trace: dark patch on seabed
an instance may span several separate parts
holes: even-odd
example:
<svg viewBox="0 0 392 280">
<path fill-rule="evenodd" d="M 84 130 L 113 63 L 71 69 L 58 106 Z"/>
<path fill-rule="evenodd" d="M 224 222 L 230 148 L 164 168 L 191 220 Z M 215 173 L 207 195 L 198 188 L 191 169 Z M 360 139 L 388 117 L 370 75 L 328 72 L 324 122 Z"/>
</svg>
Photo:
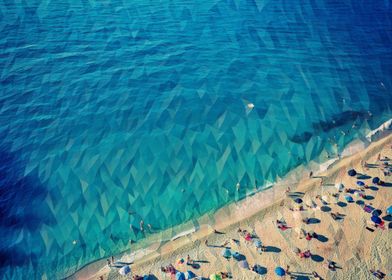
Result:
<svg viewBox="0 0 392 280">
<path fill-rule="evenodd" d="M 13 270 L 17 267 L 30 265 L 34 268 L 38 265 L 38 261 L 45 248 L 43 240 L 39 233 L 39 230 L 43 224 L 54 224 L 54 219 L 48 206 L 43 202 L 48 193 L 44 186 L 41 185 L 38 178 L 34 174 L 34 170 L 25 177 L 23 165 L 16 154 L 11 152 L 9 145 L 2 143 L 0 145 L 0 213 L 1 217 L 0 222 L 0 275 L 5 275 L 7 270 Z"/>
<path fill-rule="evenodd" d="M 339 114 L 335 114 L 329 121 L 321 121 L 312 125 L 314 130 L 311 132 L 306 131 L 301 133 L 296 134 L 290 138 L 291 141 L 297 143 L 304 143 L 309 141 L 313 135 L 317 135 L 319 133 L 324 132 L 328 132 L 337 127 L 343 126 L 348 123 L 352 123 L 356 121 L 359 123 L 371 117 L 368 112 L 350 111 L 345 111 Z"/>
</svg>

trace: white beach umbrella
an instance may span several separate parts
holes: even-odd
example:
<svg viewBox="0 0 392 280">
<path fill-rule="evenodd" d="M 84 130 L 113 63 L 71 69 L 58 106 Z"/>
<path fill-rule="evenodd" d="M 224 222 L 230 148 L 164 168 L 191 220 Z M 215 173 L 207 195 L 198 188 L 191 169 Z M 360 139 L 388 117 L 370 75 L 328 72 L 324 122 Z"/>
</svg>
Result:
<svg viewBox="0 0 392 280">
<path fill-rule="evenodd" d="M 345 186 L 341 183 L 337 183 L 336 185 L 335 183 L 335 187 L 339 192 L 342 191 L 343 191 L 344 187 Z"/>
<path fill-rule="evenodd" d="M 123 275 L 127 275 L 131 273 L 131 269 L 129 265 L 128 265 L 121 267 L 119 270 L 119 274 Z"/>
</svg>

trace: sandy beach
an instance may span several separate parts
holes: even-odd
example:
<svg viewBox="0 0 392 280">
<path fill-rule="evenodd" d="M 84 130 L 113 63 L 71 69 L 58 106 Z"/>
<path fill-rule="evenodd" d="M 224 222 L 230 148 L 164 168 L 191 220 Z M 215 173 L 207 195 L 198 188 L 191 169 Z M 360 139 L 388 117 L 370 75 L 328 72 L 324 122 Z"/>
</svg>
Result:
<svg viewBox="0 0 392 280">
<path fill-rule="evenodd" d="M 285 182 L 221 209 L 214 214 L 214 224 L 207 225 L 211 219 L 199 222 L 202 226 L 196 231 L 164 244 L 154 244 L 140 257 L 125 254 L 116 260 L 117 264 L 131 263 L 133 275 L 154 275 L 158 279 L 171 279 L 168 275 L 160 271 L 160 267 L 172 264 L 179 271 L 191 270 L 197 275 L 207 278 L 214 272 L 230 272 L 233 279 L 278 279 L 274 271 L 277 266 L 283 267 L 290 266 L 292 279 L 315 279 L 310 275 L 314 270 L 324 279 L 378 279 L 369 272 L 372 268 L 386 273 L 388 279 L 392 272 L 392 258 L 390 253 L 392 248 L 391 222 L 385 211 L 392 203 L 392 177 L 385 176 L 381 168 L 383 161 L 378 161 L 378 156 L 392 158 L 392 135 L 389 135 L 363 149 L 360 143 L 352 146 L 351 155 L 334 162 L 325 170 L 315 171 L 311 179 L 306 170 L 288 175 Z M 126 279 L 118 273 L 117 267 L 109 268 L 104 260 L 88 266 L 69 279 Z M 354 202 L 348 204 L 344 197 L 345 192 L 340 192 L 338 199 L 332 195 L 338 192 L 335 185 L 341 183 L 347 188 L 357 189 L 358 179 L 371 187 L 365 189 L 365 198 L 352 195 Z M 257 264 L 263 269 L 261 275 L 240 267 L 238 261 L 232 258 L 227 260 L 221 255 L 224 247 L 230 248 L 232 252 L 238 252 L 246 259 L 250 266 Z M 385 229 L 376 228 L 370 220 L 371 215 L 363 210 L 364 204 L 382 210 L 381 217 L 385 217 Z M 239 228 L 247 231 L 260 238 L 265 250 L 259 253 L 253 242 L 255 238 L 248 242 L 237 232 Z M 302 230 L 316 233 L 317 237 L 310 240 L 300 238 Z M 294 252 L 298 247 L 301 251 L 310 250 L 311 258 L 301 258 Z M 186 264 L 178 264 L 178 259 L 186 259 L 188 254 L 195 263 L 194 268 Z M 289 229 L 283 231 L 277 228 L 276 220 L 284 219 Z M 387 183 L 383 186 L 375 186 L 371 180 L 376 176 Z M 353 168 L 364 177 L 350 177 L 346 172 Z M 334 270 L 328 269 L 327 260 L 334 261 L 338 268 Z M 289 180 L 300 181 L 290 186 L 290 193 L 285 193 Z M 304 203 L 298 204 L 293 201 L 300 197 Z M 303 223 L 303 218 L 309 218 L 311 222 L 307 224 Z M 335 220 L 330 213 L 338 214 L 339 218 Z M 314 201 L 318 207 L 307 207 Z M 304 211 L 297 211 L 300 205 L 304 207 Z M 364 161 L 370 166 L 364 168 Z M 204 243 L 208 239 L 208 246 Z"/>
</svg>

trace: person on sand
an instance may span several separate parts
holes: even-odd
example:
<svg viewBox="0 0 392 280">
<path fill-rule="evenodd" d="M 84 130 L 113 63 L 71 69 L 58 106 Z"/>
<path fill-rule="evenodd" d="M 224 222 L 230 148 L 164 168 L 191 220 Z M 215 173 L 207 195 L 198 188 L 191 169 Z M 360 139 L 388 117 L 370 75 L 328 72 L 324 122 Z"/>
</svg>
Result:
<svg viewBox="0 0 392 280">
<path fill-rule="evenodd" d="M 327 260 L 326 263 L 327 268 L 332 271 L 335 271 L 337 267 L 335 262 L 330 260 Z"/>
<path fill-rule="evenodd" d="M 370 271 L 372 274 L 373 275 L 377 278 L 380 279 L 384 279 L 386 275 L 386 274 L 380 271 L 381 270 L 374 271 L 376 270 L 370 270 Z"/>
<path fill-rule="evenodd" d="M 107 264 L 110 268 L 111 267 L 111 263 L 110 259 L 107 259 Z"/>
<path fill-rule="evenodd" d="M 305 239 L 309 241 L 312 239 L 312 235 L 308 232 L 306 235 L 306 238 Z"/>
<path fill-rule="evenodd" d="M 309 224 L 310 220 L 310 218 L 306 217 L 302 220 L 304 222 L 302 223 Z"/>
<path fill-rule="evenodd" d="M 186 264 L 191 266 L 195 263 L 194 262 L 191 258 L 189 254 L 188 253 L 187 258 Z"/>
<path fill-rule="evenodd" d="M 219 274 L 222 278 L 223 279 L 229 278 L 230 276 L 228 272 L 220 272 Z"/>
<path fill-rule="evenodd" d="M 289 187 L 288 187 L 285 192 L 287 194 L 289 194 L 291 192 L 291 188 Z"/>
<path fill-rule="evenodd" d="M 225 247 L 231 242 L 227 240 L 221 245 L 221 247 Z"/>
<path fill-rule="evenodd" d="M 312 276 L 316 279 L 322 280 L 321 276 L 315 271 L 313 271 L 312 274 Z"/>
<path fill-rule="evenodd" d="M 313 176 L 313 171 L 311 170 L 309 174 L 309 178 L 312 178 Z"/>
<path fill-rule="evenodd" d="M 290 228 L 291 227 L 286 226 L 288 225 L 283 224 L 279 224 L 277 225 L 278 229 L 281 229 L 279 230 L 284 231 Z"/>
<path fill-rule="evenodd" d="M 300 251 L 298 254 L 300 258 L 309 258 L 311 255 L 310 250 L 307 250 L 303 252 Z"/>
<path fill-rule="evenodd" d="M 285 271 L 285 272 L 287 275 L 291 275 L 291 272 L 289 271 L 290 267 L 291 266 L 287 265 Z"/>
<path fill-rule="evenodd" d="M 209 247 L 208 240 L 205 240 L 204 244 L 208 247 Z"/>
</svg>

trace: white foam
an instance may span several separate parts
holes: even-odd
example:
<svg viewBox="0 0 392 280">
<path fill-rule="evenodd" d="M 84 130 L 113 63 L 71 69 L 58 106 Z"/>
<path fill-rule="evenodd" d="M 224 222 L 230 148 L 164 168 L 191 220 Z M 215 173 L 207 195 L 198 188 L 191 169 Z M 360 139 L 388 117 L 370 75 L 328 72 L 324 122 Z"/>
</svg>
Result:
<svg viewBox="0 0 392 280">
<path fill-rule="evenodd" d="M 377 128 L 368 133 L 366 137 L 368 140 L 369 141 L 373 141 L 379 139 L 379 138 L 384 136 L 389 133 L 392 129 L 392 119 L 389 120 L 385 122 Z"/>
</svg>

